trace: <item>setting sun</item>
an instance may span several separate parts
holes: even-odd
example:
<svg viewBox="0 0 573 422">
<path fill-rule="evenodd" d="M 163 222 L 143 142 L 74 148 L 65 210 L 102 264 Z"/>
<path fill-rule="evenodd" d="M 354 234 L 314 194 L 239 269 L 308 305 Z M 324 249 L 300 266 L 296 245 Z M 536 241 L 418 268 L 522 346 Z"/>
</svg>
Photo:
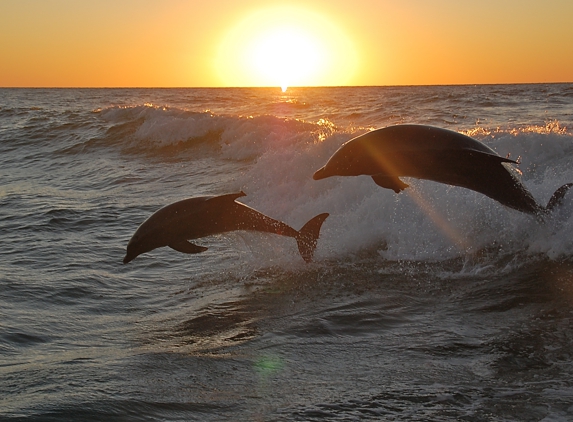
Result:
<svg viewBox="0 0 573 422">
<path fill-rule="evenodd" d="M 324 55 L 325 47 L 311 35 L 296 27 L 284 27 L 273 30 L 254 42 L 249 52 L 248 61 L 254 68 L 263 84 L 280 85 L 284 92 L 288 86 L 297 85 L 303 85 L 305 80 L 312 80 L 324 72 L 325 59 Z"/>
<path fill-rule="evenodd" d="M 217 71 L 226 86 L 279 86 L 284 90 L 290 86 L 344 85 L 351 78 L 355 68 L 357 59 L 350 42 L 340 29 L 321 15 L 305 10 L 293 8 L 273 8 L 256 12 L 243 19 L 227 33 L 221 44 L 216 62 Z"/>
</svg>

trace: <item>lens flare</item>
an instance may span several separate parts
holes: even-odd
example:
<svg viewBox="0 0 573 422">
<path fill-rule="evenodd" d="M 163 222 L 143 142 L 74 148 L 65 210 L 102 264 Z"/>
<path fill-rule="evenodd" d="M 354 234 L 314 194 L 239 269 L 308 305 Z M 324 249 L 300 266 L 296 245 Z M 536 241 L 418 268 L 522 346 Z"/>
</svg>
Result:
<svg viewBox="0 0 573 422">
<path fill-rule="evenodd" d="M 469 242 L 429 203 L 415 188 L 404 184 L 398 176 L 400 173 L 399 166 L 384 154 L 380 153 L 373 145 L 366 144 L 365 146 L 370 148 L 370 155 L 377 161 L 380 168 L 384 168 L 387 174 L 394 175 L 396 189 L 400 188 L 404 190 L 416 204 L 432 221 L 437 228 L 460 250 L 467 250 L 470 246 Z"/>
</svg>

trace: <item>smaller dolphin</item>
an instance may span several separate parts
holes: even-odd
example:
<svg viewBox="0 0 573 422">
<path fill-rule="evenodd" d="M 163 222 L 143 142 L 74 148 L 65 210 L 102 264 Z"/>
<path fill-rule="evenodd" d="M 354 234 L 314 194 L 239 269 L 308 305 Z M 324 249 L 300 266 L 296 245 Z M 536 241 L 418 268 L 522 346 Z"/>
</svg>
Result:
<svg viewBox="0 0 573 422">
<path fill-rule="evenodd" d="M 378 186 L 394 190 L 397 194 L 409 186 L 398 177 L 409 177 L 425 179 L 466 188 L 479 192 L 511 208 L 535 215 L 541 218 L 562 202 L 563 198 L 573 183 L 565 184 L 555 192 L 546 207 L 537 203 L 520 179 L 520 172 L 511 165 L 518 162 L 500 156 L 493 150 L 484 144 L 472 138 L 456 132 L 436 127 L 421 125 L 396 125 L 372 131 L 347 141 L 335 152 L 324 166 L 314 173 L 313 179 L 317 180 L 337 175 L 346 176 L 369 175 Z"/>
<path fill-rule="evenodd" d="M 210 196 L 190 198 L 165 206 L 152 215 L 140 225 L 128 243 L 127 252 L 123 260 L 124 265 L 139 255 L 163 246 L 167 246 L 182 253 L 193 254 L 205 251 L 206 247 L 196 245 L 188 241 L 212 235 L 237 230 L 244 230 L 265 232 L 288 236 L 296 239 L 299 251 L 306 263 L 311 261 L 316 247 L 321 226 L 329 214 L 325 213 L 316 216 L 305 224 L 301 230 L 297 231 L 281 221 L 273 219 L 235 200 L 247 195 L 242 192 L 218 196 Z"/>
</svg>

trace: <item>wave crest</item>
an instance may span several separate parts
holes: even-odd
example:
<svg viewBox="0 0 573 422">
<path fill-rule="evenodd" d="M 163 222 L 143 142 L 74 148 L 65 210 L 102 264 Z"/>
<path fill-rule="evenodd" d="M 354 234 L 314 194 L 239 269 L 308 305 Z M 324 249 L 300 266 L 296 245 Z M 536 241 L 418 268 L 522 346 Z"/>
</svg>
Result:
<svg viewBox="0 0 573 422">
<path fill-rule="evenodd" d="M 132 151 L 148 152 L 150 150 L 179 150 L 204 145 L 216 146 L 224 158 L 234 160 L 246 160 L 258 157 L 270 150 L 296 147 L 301 144 L 321 142 L 335 130 L 334 124 L 325 119 L 320 119 L 316 124 L 296 119 L 282 118 L 270 115 L 251 116 L 231 115 L 218 115 L 209 111 L 199 112 L 150 104 L 133 106 L 117 106 L 96 110 L 109 125 L 108 133 L 120 132 L 125 140 L 125 146 Z M 128 126 L 128 130 L 118 130 Z"/>
</svg>

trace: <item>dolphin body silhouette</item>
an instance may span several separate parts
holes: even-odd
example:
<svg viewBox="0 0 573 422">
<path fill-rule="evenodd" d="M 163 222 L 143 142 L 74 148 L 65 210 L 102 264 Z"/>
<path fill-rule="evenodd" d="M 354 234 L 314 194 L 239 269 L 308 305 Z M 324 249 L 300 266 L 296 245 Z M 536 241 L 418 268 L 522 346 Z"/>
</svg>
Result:
<svg viewBox="0 0 573 422">
<path fill-rule="evenodd" d="M 431 126 L 409 124 L 392 126 L 375 130 L 347 141 L 334 153 L 324 166 L 314 173 L 313 179 L 318 180 L 337 175 L 346 176 L 369 175 L 378 186 L 394 190 L 397 194 L 409 186 L 399 179 L 399 176 L 425 179 L 466 188 L 479 192 L 509 207 L 541 218 L 562 202 L 564 196 L 573 183 L 565 184 L 555 192 L 546 207 L 537 203 L 520 179 L 520 172 L 512 166 L 516 161 L 499 156 L 496 152 L 484 144 L 472 138 L 456 132 Z"/>
<path fill-rule="evenodd" d="M 325 213 L 316 216 L 305 224 L 301 230 L 297 231 L 283 222 L 271 218 L 245 205 L 234 201 L 240 197 L 247 195 L 242 192 L 218 196 L 195 197 L 176 202 L 166 206 L 157 211 L 141 224 L 128 243 L 127 252 L 123 260 L 124 265 L 140 255 L 160 247 L 167 246 L 177 251 L 188 254 L 201 253 L 209 248 L 193 244 L 188 241 L 211 235 L 238 230 L 244 230 L 266 232 L 292 237 L 296 239 L 301 256 L 307 262 L 311 261 L 314 253 L 322 224 L 329 214 Z"/>
</svg>

